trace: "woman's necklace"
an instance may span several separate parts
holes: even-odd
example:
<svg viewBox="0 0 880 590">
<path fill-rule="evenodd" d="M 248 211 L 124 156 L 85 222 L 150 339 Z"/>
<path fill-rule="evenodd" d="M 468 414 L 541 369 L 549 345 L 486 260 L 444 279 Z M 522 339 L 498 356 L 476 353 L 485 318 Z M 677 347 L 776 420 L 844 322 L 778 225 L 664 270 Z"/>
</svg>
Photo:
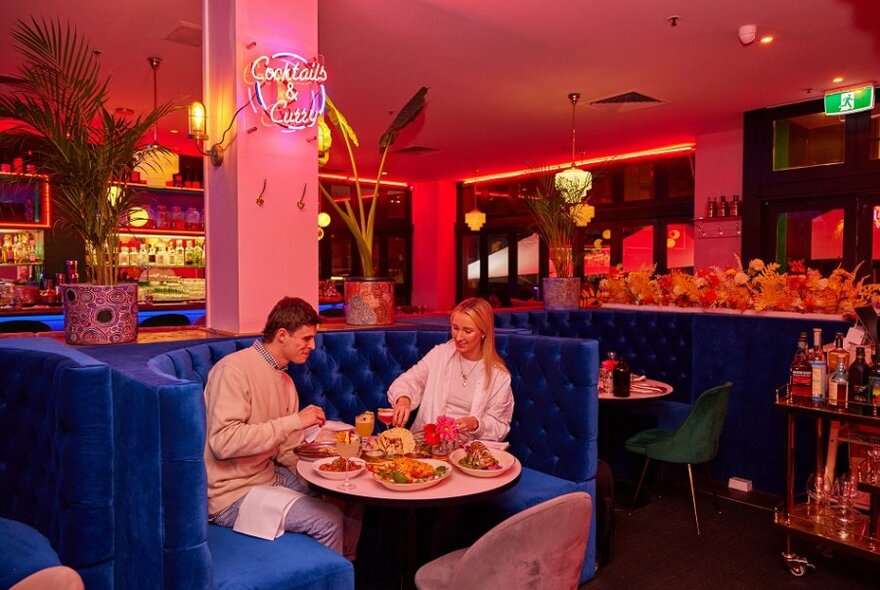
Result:
<svg viewBox="0 0 880 590">
<path fill-rule="evenodd" d="M 479 363 L 479 360 L 475 361 L 473 365 L 466 374 L 463 365 L 462 356 L 459 352 L 459 359 L 460 373 L 462 380 L 462 386 L 467 387 L 469 378 Z"/>
</svg>

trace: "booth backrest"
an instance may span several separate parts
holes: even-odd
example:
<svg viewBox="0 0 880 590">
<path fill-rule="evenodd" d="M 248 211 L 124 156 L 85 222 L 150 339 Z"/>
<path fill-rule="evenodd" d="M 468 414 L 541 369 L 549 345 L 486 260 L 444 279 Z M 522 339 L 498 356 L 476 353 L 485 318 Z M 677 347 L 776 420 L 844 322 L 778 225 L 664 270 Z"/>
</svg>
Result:
<svg viewBox="0 0 880 590">
<path fill-rule="evenodd" d="M 111 588 L 113 583 L 115 546 L 114 525 L 114 450 L 110 368 L 105 364 L 61 344 L 45 338 L 0 339 L 0 516 L 29 524 L 47 537 L 63 563 L 78 570 L 88 588 Z"/>
<path fill-rule="evenodd" d="M 524 311 L 501 311 L 495 313 L 495 327 L 501 329 L 519 329 L 538 335 L 598 340 L 599 358 L 603 359 L 608 352 L 615 352 L 629 364 L 634 373 L 641 374 L 669 383 L 675 388 L 670 400 L 692 403 L 694 394 L 692 376 L 693 314 L 641 311 L 601 310 L 548 311 L 541 309 Z"/>
<path fill-rule="evenodd" d="M 597 398 L 596 383 L 598 354 L 596 341 L 509 334 L 496 334 L 496 345 L 511 371 L 515 408 L 509 439 L 512 451 L 526 466 L 573 481 L 581 482 L 594 477 L 597 463 Z M 448 333 L 429 331 L 352 331 L 319 333 L 316 342 L 316 349 L 305 364 L 289 368 L 303 404 L 315 403 L 324 407 L 328 417 L 353 423 L 354 417 L 365 410 L 388 405 L 386 393 L 391 381 L 413 365 L 432 348 L 448 339 Z M 211 366 L 224 355 L 251 344 L 253 338 L 203 344 L 167 352 L 150 360 L 147 365 L 157 373 L 204 384 Z"/>
</svg>

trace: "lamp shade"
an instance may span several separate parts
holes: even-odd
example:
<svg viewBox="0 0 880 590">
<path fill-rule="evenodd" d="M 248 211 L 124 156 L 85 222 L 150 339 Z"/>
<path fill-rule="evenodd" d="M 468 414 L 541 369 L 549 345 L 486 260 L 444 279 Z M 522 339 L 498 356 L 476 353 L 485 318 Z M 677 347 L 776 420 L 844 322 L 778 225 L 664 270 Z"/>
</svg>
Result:
<svg viewBox="0 0 880 590">
<path fill-rule="evenodd" d="M 572 207 L 571 214 L 572 212 L 572 217 L 578 227 L 586 227 L 595 215 L 595 207 L 587 203 L 578 203 Z"/>
<path fill-rule="evenodd" d="M 193 139 L 200 140 L 204 140 L 208 138 L 206 130 L 206 114 L 204 105 L 201 102 L 195 101 L 189 105 L 189 118 L 188 136 Z"/>
<path fill-rule="evenodd" d="M 555 175 L 554 182 L 555 188 L 562 193 L 566 202 L 573 204 L 578 203 L 592 187 L 592 173 L 572 166 Z"/>
<path fill-rule="evenodd" d="M 475 209 L 465 214 L 465 224 L 473 231 L 479 231 L 486 221 L 486 214 L 476 208 Z"/>
<path fill-rule="evenodd" d="M 329 226 L 331 222 L 331 218 L 329 214 L 325 212 L 319 212 L 317 218 L 318 226 L 322 228 Z"/>
</svg>

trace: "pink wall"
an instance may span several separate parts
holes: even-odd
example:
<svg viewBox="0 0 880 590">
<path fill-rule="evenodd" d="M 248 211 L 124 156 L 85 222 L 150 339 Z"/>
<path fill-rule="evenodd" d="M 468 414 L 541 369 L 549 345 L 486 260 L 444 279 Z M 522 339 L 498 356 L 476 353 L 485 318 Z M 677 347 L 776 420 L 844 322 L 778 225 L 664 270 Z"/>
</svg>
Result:
<svg viewBox="0 0 880 590">
<path fill-rule="evenodd" d="M 412 304 L 424 306 L 431 311 L 448 310 L 455 306 L 455 281 L 456 271 L 455 248 L 456 184 L 452 181 L 430 183 L 418 183 L 413 186 L 413 221 L 414 227 L 413 250 L 413 287 Z"/>
<path fill-rule="evenodd" d="M 260 331 L 271 308 L 282 296 L 300 296 L 317 307 L 318 293 L 317 223 L 318 201 L 317 156 L 313 128 L 288 134 L 262 124 L 260 117 L 248 107 L 238 115 L 236 125 L 227 136 L 227 149 L 223 167 L 216 168 L 206 161 L 207 326 L 234 333 Z M 217 140 L 237 109 L 248 100 L 243 74 L 256 56 L 287 50 L 309 59 L 317 54 L 317 0 L 301 0 L 283 5 L 271 0 L 203 0 L 204 43 L 203 48 L 203 94 L 208 117 L 208 135 Z M 255 203 L 265 180 L 264 206 Z M 304 208 L 296 207 L 305 186 Z M 245 131 L 256 126 L 258 130 L 250 135 Z M 329 72 L 328 84 L 332 82 L 333 71 Z"/>
<path fill-rule="evenodd" d="M 701 135 L 696 138 L 694 219 L 705 216 L 707 199 L 711 196 L 718 197 L 723 194 L 730 200 L 733 194 L 742 194 L 743 148 L 743 131 L 741 127 L 732 131 Z M 722 266 L 737 264 L 733 254 L 741 255 L 741 237 L 736 233 L 739 222 L 732 220 L 695 222 L 695 230 L 694 265 L 696 269 L 716 265 Z"/>
</svg>

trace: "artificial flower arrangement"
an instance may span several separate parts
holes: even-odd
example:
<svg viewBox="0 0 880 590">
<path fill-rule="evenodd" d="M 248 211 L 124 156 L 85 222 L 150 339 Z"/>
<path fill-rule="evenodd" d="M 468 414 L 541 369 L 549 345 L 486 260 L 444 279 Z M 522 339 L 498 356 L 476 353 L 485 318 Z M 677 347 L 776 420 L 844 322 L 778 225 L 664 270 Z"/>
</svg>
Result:
<svg viewBox="0 0 880 590">
<path fill-rule="evenodd" d="M 675 269 L 666 274 L 657 275 L 654 268 L 624 272 L 620 266 L 614 267 L 599 282 L 596 290 L 585 290 L 581 300 L 586 305 L 608 303 L 730 309 L 734 310 L 779 311 L 852 315 L 854 307 L 869 304 L 880 304 L 880 284 L 865 284 L 866 277 L 856 278 L 858 267 L 851 272 L 838 267 L 827 277 L 823 277 L 821 272 L 807 267 L 803 261 L 796 260 L 789 263 L 787 272 L 782 272 L 779 263 L 766 263 L 759 259 L 753 259 L 745 268 L 737 257 L 737 266 L 703 268 L 692 275 Z"/>
</svg>

